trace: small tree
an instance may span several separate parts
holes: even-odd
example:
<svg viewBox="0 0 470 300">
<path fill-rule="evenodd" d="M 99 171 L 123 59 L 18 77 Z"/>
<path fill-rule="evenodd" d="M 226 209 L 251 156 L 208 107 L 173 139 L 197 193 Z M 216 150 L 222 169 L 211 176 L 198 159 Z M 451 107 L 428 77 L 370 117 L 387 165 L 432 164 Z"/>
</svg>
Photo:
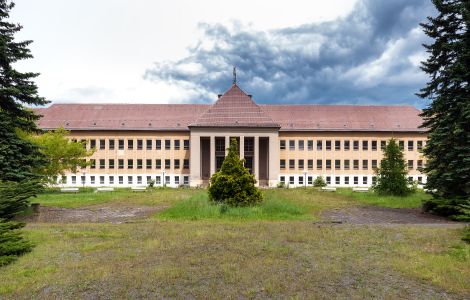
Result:
<svg viewBox="0 0 470 300">
<path fill-rule="evenodd" d="M 403 153 L 395 139 L 391 139 L 387 144 L 383 152 L 384 156 L 379 168 L 376 170 L 377 180 L 373 188 L 380 194 L 387 195 L 405 196 L 411 192 L 411 190 L 408 186 L 407 175 L 407 168 Z"/>
<path fill-rule="evenodd" d="M 313 185 L 315 187 L 326 187 L 327 185 L 323 177 L 321 176 L 319 176 L 314 180 Z"/>
<path fill-rule="evenodd" d="M 262 193 L 255 185 L 256 181 L 254 177 L 243 165 L 243 160 L 240 160 L 238 153 L 238 145 L 236 140 L 232 138 L 231 144 L 228 150 L 228 154 L 225 158 L 220 171 L 216 172 L 211 178 L 211 184 L 208 190 L 210 200 L 217 203 L 223 203 L 232 206 L 248 206 L 260 203 L 263 199 Z"/>
</svg>

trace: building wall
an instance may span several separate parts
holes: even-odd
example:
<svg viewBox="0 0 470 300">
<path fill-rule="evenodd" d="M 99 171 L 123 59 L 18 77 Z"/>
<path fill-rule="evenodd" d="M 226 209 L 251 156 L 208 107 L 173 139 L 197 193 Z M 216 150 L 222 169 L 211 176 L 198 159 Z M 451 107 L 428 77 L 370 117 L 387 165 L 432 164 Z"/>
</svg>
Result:
<svg viewBox="0 0 470 300">
<path fill-rule="evenodd" d="M 426 135 L 418 133 L 401 132 L 397 133 L 389 132 L 291 132 L 281 131 L 279 135 L 279 143 L 285 143 L 285 149 L 280 149 L 280 161 L 285 160 L 285 168 L 280 168 L 279 181 L 283 176 L 286 184 L 294 177 L 294 184 L 289 184 L 295 186 L 308 184 L 308 176 L 313 180 L 318 176 L 329 177 L 332 186 L 371 186 L 374 175 L 373 160 L 379 166 L 383 155 L 381 149 L 381 142 L 393 138 L 403 142 L 405 159 L 412 161 L 412 167 L 409 171 L 409 175 L 413 180 L 425 182 L 426 178 L 418 169 L 418 160 L 424 167 L 425 159 L 417 147 L 419 140 L 424 148 L 426 141 Z M 317 151 L 317 141 L 322 141 L 322 149 Z M 354 151 L 354 141 L 359 141 L 359 149 Z M 304 141 L 304 150 L 299 149 L 299 141 Z M 308 148 L 308 140 L 313 141 L 313 149 Z M 289 160 L 294 160 L 295 168 L 290 168 Z M 354 159 L 359 162 L 358 170 L 354 168 Z M 340 168 L 336 169 L 335 160 L 340 160 Z M 290 141 L 294 141 L 295 148 L 290 150 Z M 317 168 L 317 159 L 322 161 L 321 168 Z M 331 144 L 331 150 L 325 148 L 328 140 Z M 349 141 L 349 150 L 345 150 L 345 141 Z M 367 141 L 367 150 L 363 150 L 363 141 Z M 372 144 L 374 140 L 377 144 L 377 148 L 373 151 Z M 339 150 L 334 148 L 337 140 L 340 144 Z M 313 165 L 309 169 L 308 161 L 313 159 Z M 408 150 L 408 141 L 412 142 L 412 149 Z M 349 168 L 345 168 L 345 160 L 349 160 Z M 363 167 L 363 160 L 367 160 L 367 168 Z M 327 161 L 331 161 L 331 167 L 327 170 Z M 304 168 L 300 167 L 299 160 L 303 160 Z M 354 177 L 358 178 L 358 183 L 354 184 Z M 345 177 L 349 177 L 349 183 L 345 182 Z M 340 177 L 337 185 L 336 177 Z"/>
</svg>

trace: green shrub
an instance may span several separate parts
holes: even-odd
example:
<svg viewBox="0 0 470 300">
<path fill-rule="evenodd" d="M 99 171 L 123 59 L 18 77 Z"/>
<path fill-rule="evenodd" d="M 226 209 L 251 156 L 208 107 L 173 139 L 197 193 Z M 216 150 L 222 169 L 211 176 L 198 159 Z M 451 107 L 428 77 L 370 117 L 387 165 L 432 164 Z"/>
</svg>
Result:
<svg viewBox="0 0 470 300">
<path fill-rule="evenodd" d="M 41 190 L 41 186 L 37 181 L 26 181 L 20 182 L 0 182 L 0 218 L 8 219 L 12 218 L 23 211 L 28 207 L 29 203 L 29 198 L 33 197 Z"/>
<path fill-rule="evenodd" d="M 278 188 L 286 188 L 286 186 L 285 182 L 278 182 L 277 187 Z"/>
<path fill-rule="evenodd" d="M 148 180 L 148 186 L 149 188 L 153 188 L 155 183 L 155 182 L 152 178 L 149 182 Z"/>
<path fill-rule="evenodd" d="M 451 219 L 458 221 L 470 221 L 470 199 L 466 198 L 460 198 L 448 199 L 434 195 L 434 197 L 428 200 L 423 203 L 423 210 L 436 214 L 448 217 Z"/>
<path fill-rule="evenodd" d="M 228 150 L 228 154 L 225 158 L 220 170 L 213 175 L 210 180 L 211 184 L 208 190 L 210 200 L 217 203 L 224 203 L 230 206 L 250 206 L 260 203 L 263 199 L 262 193 L 260 191 L 255 185 L 256 181 L 254 177 L 243 165 L 243 161 L 239 159 L 237 141 L 232 139 L 231 144 Z"/>
<path fill-rule="evenodd" d="M 313 185 L 315 187 L 325 187 L 327 186 L 326 182 L 322 176 L 319 176 L 314 180 Z"/>
<path fill-rule="evenodd" d="M 17 222 L 7 221 L 3 219 L 0 219 L 0 266 L 6 265 L 16 260 L 18 256 L 31 251 L 32 245 L 21 236 L 20 228 L 24 227 L 25 224 Z"/>
</svg>

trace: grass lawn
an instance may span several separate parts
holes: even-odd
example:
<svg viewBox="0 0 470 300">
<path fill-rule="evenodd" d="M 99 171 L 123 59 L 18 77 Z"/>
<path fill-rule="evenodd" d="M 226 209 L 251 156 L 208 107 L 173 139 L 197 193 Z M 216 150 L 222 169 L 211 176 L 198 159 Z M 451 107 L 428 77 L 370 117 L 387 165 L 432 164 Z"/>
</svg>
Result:
<svg viewBox="0 0 470 300">
<path fill-rule="evenodd" d="M 315 223 L 321 210 L 360 206 L 369 204 L 390 207 L 416 207 L 425 194 L 404 198 L 377 198 L 372 194 L 362 194 L 341 190 L 336 193 L 319 192 L 313 189 L 281 189 L 263 190 L 266 202 L 258 208 L 228 209 L 223 213 L 219 206 L 209 205 L 205 190 L 181 189 L 160 189 L 140 194 L 124 190 L 103 194 L 88 192 L 73 194 L 47 193 L 41 195 L 35 200 L 43 205 L 69 208 L 123 205 L 164 206 L 168 208 L 149 218 L 121 224 L 97 223 L 69 224 L 29 223 L 24 233 L 36 246 L 32 252 L 20 257 L 16 263 L 0 268 L 0 299 L 127 298 L 200 298 L 209 299 L 232 298 L 384 298 L 431 299 L 470 298 L 470 245 L 460 240 L 462 229 L 446 226 L 396 225 L 336 225 Z"/>
<path fill-rule="evenodd" d="M 423 201 L 430 199 L 431 197 L 430 195 L 423 192 L 424 191 L 419 191 L 413 194 L 409 195 L 405 197 L 393 196 L 380 196 L 372 192 L 363 193 L 359 192 L 353 192 L 352 189 L 338 189 L 338 193 L 352 198 L 358 202 L 363 204 L 391 208 L 421 208 Z"/>
</svg>

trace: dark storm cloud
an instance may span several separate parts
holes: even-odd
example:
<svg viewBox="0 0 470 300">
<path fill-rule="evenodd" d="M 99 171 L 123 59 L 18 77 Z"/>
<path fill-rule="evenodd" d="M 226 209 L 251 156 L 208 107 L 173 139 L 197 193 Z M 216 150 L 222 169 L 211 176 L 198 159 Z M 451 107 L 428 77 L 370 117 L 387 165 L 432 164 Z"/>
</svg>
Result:
<svg viewBox="0 0 470 300">
<path fill-rule="evenodd" d="M 169 82 L 191 90 L 192 94 L 200 95 L 197 99 L 184 99 L 195 101 L 213 101 L 213 95 L 224 91 L 231 84 L 231 66 L 237 65 L 239 85 L 254 97 L 258 103 L 357 103 L 365 104 L 402 103 L 423 106 L 424 102 L 413 95 L 425 83 L 426 77 L 419 69 L 419 61 L 423 60 L 425 53 L 421 45 L 426 39 L 418 24 L 434 12 L 430 0 L 360 0 L 350 14 L 345 17 L 329 22 L 306 24 L 302 26 L 262 32 L 247 29 L 238 24 L 228 27 L 219 24 L 211 25 L 202 23 L 203 37 L 194 47 L 189 49 L 189 55 L 177 61 L 157 62 L 154 67 L 146 71 L 145 78 L 149 80 Z"/>
</svg>

